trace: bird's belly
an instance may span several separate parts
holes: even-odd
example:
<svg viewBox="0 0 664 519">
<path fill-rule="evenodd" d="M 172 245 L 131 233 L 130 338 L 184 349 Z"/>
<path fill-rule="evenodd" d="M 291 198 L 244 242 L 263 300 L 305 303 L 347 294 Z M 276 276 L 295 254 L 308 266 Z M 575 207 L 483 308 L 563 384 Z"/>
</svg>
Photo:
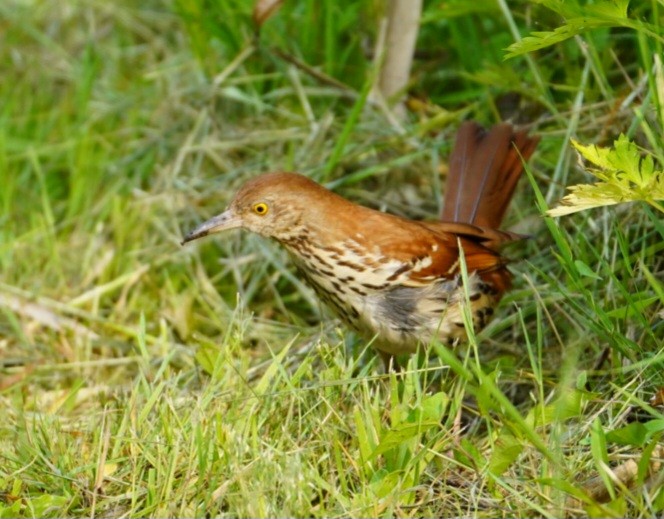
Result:
<svg viewBox="0 0 664 519">
<path fill-rule="evenodd" d="M 376 336 L 375 347 L 385 353 L 394 354 L 412 353 L 419 347 L 427 347 L 434 339 L 451 346 L 458 341 L 465 341 L 467 337 L 463 314 L 467 301 L 463 286 L 456 280 L 442 280 L 425 287 L 397 287 L 376 297 L 367 307 L 365 318 L 369 332 Z M 469 308 L 474 330 L 478 331 L 484 327 L 490 318 L 497 300 L 491 290 L 477 278 L 471 276 L 468 293 Z"/>
<path fill-rule="evenodd" d="M 306 280 L 325 304 L 346 324 L 369 340 L 373 339 L 375 348 L 389 354 L 399 354 L 415 352 L 419 346 L 427 346 L 434 338 L 452 346 L 456 341 L 466 339 L 463 315 L 463 306 L 466 300 L 463 287 L 458 279 L 436 281 L 421 287 L 396 286 L 379 290 L 360 289 L 352 285 L 307 269 L 301 269 Z M 475 275 L 471 275 L 468 288 L 471 314 L 475 329 L 482 329 L 492 312 L 497 300 L 491 290 Z"/>
</svg>

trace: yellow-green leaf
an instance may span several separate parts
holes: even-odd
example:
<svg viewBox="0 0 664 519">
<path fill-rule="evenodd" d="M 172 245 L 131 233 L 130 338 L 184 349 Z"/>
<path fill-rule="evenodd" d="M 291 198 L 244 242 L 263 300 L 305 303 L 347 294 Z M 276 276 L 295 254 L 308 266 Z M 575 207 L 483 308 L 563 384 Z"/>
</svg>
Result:
<svg viewBox="0 0 664 519">
<path fill-rule="evenodd" d="M 547 214 L 554 217 L 561 216 L 591 208 L 616 204 L 625 202 L 644 201 L 664 212 L 664 208 L 656 201 L 664 199 L 664 171 L 655 168 L 655 163 L 651 155 L 643 156 L 638 147 L 622 134 L 614 143 L 614 148 L 606 148 L 593 145 L 584 145 L 576 141 L 571 141 L 574 147 L 588 164 L 587 171 L 600 180 L 596 183 L 576 185 L 569 188 L 570 193 L 563 198 L 560 205 L 548 211 Z"/>
</svg>

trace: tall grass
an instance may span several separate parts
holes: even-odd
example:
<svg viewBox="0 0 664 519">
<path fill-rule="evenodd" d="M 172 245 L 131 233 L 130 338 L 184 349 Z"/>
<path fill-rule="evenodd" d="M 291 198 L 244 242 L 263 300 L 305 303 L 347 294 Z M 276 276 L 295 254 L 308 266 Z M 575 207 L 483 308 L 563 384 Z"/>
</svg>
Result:
<svg viewBox="0 0 664 519">
<path fill-rule="evenodd" d="M 608 145 L 623 131 L 662 162 L 662 96 L 655 56 L 661 55 L 661 9 L 657 2 L 632 2 L 626 20 L 588 26 L 573 37 L 505 61 L 506 48 L 534 31 L 552 31 L 571 19 L 551 2 L 426 2 L 411 88 L 413 111 L 402 129 L 388 124 L 384 113 L 365 98 L 375 73 L 374 47 L 381 2 L 289 2 L 255 34 L 250 2 L 197 0 L 132 2 L 14 0 L 0 4 L 0 100 L 0 517 L 119 516 L 656 516 L 663 511 L 662 472 L 657 470 L 664 420 L 656 394 L 664 386 L 663 235 L 662 217 L 641 203 L 600 209 L 555 220 L 542 216 L 570 184 L 586 180 L 568 140 Z M 321 308 L 278 248 L 253 236 L 234 234 L 182 249 L 178 242 L 189 227 L 222 209 L 241 182 L 262 171 L 296 168 L 361 203 L 418 218 L 436 217 L 452 135 L 460 120 L 472 117 L 488 124 L 511 116 L 542 135 L 542 142 L 510 212 L 508 226 L 533 237 L 506 252 L 514 258 L 515 286 L 499 309 L 497 319 L 461 352 L 438 348 L 410 361 L 404 375 L 383 374 L 367 343 L 344 330 Z M 589 20 L 602 18 L 595 4 L 579 3 Z M 630 478 L 613 477 L 633 468 Z"/>
</svg>

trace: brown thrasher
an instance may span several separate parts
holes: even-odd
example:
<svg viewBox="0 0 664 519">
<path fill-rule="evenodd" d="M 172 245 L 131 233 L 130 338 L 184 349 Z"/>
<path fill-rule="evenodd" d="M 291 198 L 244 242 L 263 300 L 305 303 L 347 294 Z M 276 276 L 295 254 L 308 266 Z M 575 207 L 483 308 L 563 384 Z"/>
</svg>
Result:
<svg viewBox="0 0 664 519">
<path fill-rule="evenodd" d="M 415 221 L 370 209 L 350 202 L 300 174 L 283 172 L 266 174 L 249 181 L 240 188 L 226 211 L 208 220 L 186 236 L 183 243 L 233 228 L 243 228 L 276 240 L 287 249 L 305 280 L 325 303 L 348 325 L 368 338 L 375 338 L 374 345 L 386 360 L 395 355 L 412 352 L 436 338 L 449 345 L 467 337 L 461 311 L 466 299 L 460 272 L 460 246 L 463 251 L 468 274 L 468 298 L 474 327 L 478 330 L 486 325 L 503 293 L 511 286 L 511 275 L 498 251 L 502 244 L 520 238 L 515 234 L 498 230 L 523 169 L 523 162 L 531 156 L 539 140 L 505 123 L 497 125 L 487 132 L 473 121 L 461 125 L 450 159 L 448 180 L 440 223 Z"/>
</svg>

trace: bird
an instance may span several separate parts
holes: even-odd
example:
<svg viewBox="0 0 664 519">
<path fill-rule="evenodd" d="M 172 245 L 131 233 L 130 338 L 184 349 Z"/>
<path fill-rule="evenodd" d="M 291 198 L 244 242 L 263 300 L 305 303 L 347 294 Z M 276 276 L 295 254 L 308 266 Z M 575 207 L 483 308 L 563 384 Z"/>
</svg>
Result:
<svg viewBox="0 0 664 519">
<path fill-rule="evenodd" d="M 468 339 L 463 317 L 464 305 L 469 305 L 473 328 L 478 332 L 490 321 L 502 296 L 510 288 L 512 275 L 500 250 L 503 245 L 524 237 L 499 229 L 526 162 L 535 150 L 540 137 L 517 130 L 509 123 L 499 123 L 487 130 L 473 120 L 461 123 L 450 158 L 440 221 L 413 220 L 359 205 L 338 195 L 304 175 L 291 172 L 276 172 L 259 175 L 241 186 L 225 211 L 204 222 L 185 236 L 182 244 L 231 229 L 241 228 L 276 241 L 286 249 L 304 280 L 341 321 L 371 342 L 383 358 L 386 368 L 395 365 L 397 356 L 413 353 L 435 340 L 452 347 Z M 467 272 L 465 287 L 462 272 L 462 260 Z"/>
</svg>

